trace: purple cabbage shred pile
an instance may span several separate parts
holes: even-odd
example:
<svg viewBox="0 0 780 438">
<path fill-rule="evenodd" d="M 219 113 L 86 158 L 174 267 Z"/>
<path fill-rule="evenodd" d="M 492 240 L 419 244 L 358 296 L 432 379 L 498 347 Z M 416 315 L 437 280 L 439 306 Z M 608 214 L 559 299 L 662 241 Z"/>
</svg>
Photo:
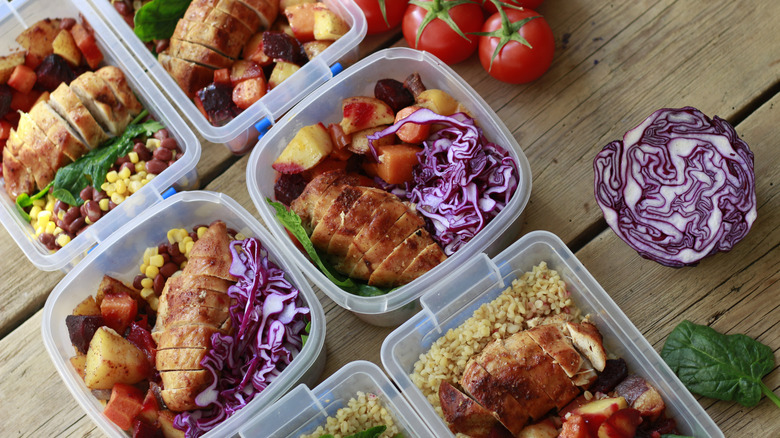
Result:
<svg viewBox="0 0 780 438">
<path fill-rule="evenodd" d="M 256 238 L 231 242 L 232 263 L 229 272 L 239 280 L 226 292 L 236 302 L 230 307 L 229 312 L 234 333 L 230 335 L 215 333 L 212 337 L 212 348 L 200 363 L 213 375 L 213 384 L 197 396 L 196 403 L 204 409 L 180 413 L 176 417 L 174 425 L 189 437 L 197 437 L 214 428 L 247 404 L 276 378 L 301 350 L 309 308 L 304 306 L 298 290 L 286 279 L 282 270 L 268 258 L 268 254 Z"/>
<path fill-rule="evenodd" d="M 397 132 L 405 123 L 445 125 L 424 142 L 422 151 L 417 154 L 419 164 L 413 171 L 414 181 L 403 186 L 387 186 L 391 192 L 416 204 L 417 211 L 428 220 L 433 236 L 449 256 L 465 245 L 505 208 L 518 186 L 518 167 L 513 157 L 502 147 L 486 140 L 481 130 L 472 118 L 462 112 L 446 117 L 427 109 L 420 109 L 393 125 L 368 137 L 371 153 L 378 160 L 372 141 Z"/>
</svg>

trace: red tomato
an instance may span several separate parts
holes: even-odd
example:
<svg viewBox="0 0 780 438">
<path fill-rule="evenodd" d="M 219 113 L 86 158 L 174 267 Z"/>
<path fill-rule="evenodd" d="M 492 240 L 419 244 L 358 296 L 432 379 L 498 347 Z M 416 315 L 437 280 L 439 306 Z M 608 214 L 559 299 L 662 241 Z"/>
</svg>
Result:
<svg viewBox="0 0 780 438">
<path fill-rule="evenodd" d="M 534 10 L 543 3 L 543 0 L 501 0 L 505 3 L 516 6 Z M 492 14 L 497 12 L 497 9 L 494 3 L 490 0 L 484 0 L 483 7 L 488 13 Z"/>
<path fill-rule="evenodd" d="M 366 17 L 367 23 L 367 34 L 374 34 L 386 31 L 396 27 L 400 24 L 407 6 L 407 0 L 354 0 L 363 12 Z M 387 22 L 382 12 L 382 3 L 384 4 Z"/>
<path fill-rule="evenodd" d="M 501 13 L 497 13 L 488 18 L 482 29 L 483 32 L 493 32 L 493 36 L 480 36 L 479 45 L 479 56 L 484 69 L 495 78 L 508 83 L 523 83 L 533 81 L 545 73 L 552 63 L 555 45 L 553 34 L 548 22 L 536 12 L 530 9 L 516 10 L 509 8 L 503 8 L 512 29 L 503 28 Z M 509 39 L 498 53 L 494 54 L 502 39 Z M 526 40 L 530 47 L 516 40 L 522 38 Z M 524 24 L 520 22 L 533 17 L 540 17 L 531 19 Z"/>
<path fill-rule="evenodd" d="M 483 21 L 482 9 L 477 3 L 466 3 L 456 4 L 443 0 L 421 0 L 422 7 L 410 3 L 404 15 L 402 26 L 404 37 L 410 47 L 429 52 L 436 56 L 447 64 L 454 64 L 462 61 L 469 57 L 476 49 L 478 44 L 478 37 L 467 33 L 480 31 Z M 464 36 L 460 35 L 441 18 L 447 18 L 447 13 Z M 420 32 L 420 27 L 429 14 L 433 18 Z"/>
</svg>

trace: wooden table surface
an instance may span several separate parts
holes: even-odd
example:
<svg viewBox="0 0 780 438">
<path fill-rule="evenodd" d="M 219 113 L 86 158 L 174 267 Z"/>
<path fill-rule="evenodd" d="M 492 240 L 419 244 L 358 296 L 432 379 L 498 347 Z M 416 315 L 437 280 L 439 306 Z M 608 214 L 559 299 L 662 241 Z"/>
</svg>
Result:
<svg viewBox="0 0 780 438">
<path fill-rule="evenodd" d="M 547 0 L 538 10 L 546 16 L 556 36 L 556 57 L 547 75 L 528 85 L 506 85 L 486 75 L 475 56 L 453 68 L 481 94 L 513 133 L 530 161 L 533 177 L 533 192 L 525 211 L 523 232 L 545 228 L 561 237 L 658 351 L 674 325 L 685 319 L 708 325 L 724 333 L 744 333 L 770 346 L 777 357 L 780 346 L 780 196 L 777 191 L 780 178 L 780 38 L 780 2 L 773 0 L 746 2 L 703 0 L 618 0 L 598 2 L 583 0 Z M 601 147 L 640 122 L 655 109 L 690 105 L 730 121 L 754 152 L 758 217 L 749 235 L 729 253 L 717 255 L 692 268 L 672 269 L 641 258 L 607 227 L 592 194 L 593 179 L 592 160 Z M 69 394 L 44 349 L 40 330 L 44 301 L 63 273 L 39 271 L 27 260 L 5 231 L 0 236 L 0 436 L 102 436 Z M 369 326 L 317 291 L 327 317 L 327 364 L 322 380 L 350 361 L 364 359 L 379 364 L 380 344 L 393 329 Z M 198 169 L 203 189 L 227 193 L 260 219 L 245 187 L 245 169 L 248 157 L 234 157 L 222 146 L 204 142 Z M 766 398 L 757 407 L 745 408 L 734 403 L 698 398 L 727 437 L 780 436 L 780 414 Z M 367 39 L 361 46 L 361 56 L 388 45 L 404 45 L 396 32 Z M 777 393 L 780 375 L 776 366 L 764 382 Z"/>
</svg>

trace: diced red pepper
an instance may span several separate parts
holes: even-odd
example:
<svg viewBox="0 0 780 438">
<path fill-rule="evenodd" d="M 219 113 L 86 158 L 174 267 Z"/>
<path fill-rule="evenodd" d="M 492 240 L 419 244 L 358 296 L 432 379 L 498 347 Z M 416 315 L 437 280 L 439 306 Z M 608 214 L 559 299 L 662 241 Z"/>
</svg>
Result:
<svg viewBox="0 0 780 438">
<path fill-rule="evenodd" d="M 156 351 L 156 345 L 149 331 L 144 328 L 138 323 L 134 321 L 130 324 L 130 328 L 127 339 L 142 351 L 143 351 L 149 361 L 151 366 L 155 367 Z"/>
<path fill-rule="evenodd" d="M 124 292 L 109 294 L 104 296 L 100 306 L 102 315 L 106 325 L 113 329 L 122 336 L 129 325 L 134 321 L 138 310 L 138 304 L 130 295 Z"/>
<path fill-rule="evenodd" d="M 133 425 L 133 420 L 141 411 L 144 398 L 144 393 L 139 389 L 131 385 L 120 383 L 116 383 L 112 389 L 112 392 L 108 403 L 103 411 L 104 415 L 108 418 L 123 430 L 130 430 Z"/>
</svg>

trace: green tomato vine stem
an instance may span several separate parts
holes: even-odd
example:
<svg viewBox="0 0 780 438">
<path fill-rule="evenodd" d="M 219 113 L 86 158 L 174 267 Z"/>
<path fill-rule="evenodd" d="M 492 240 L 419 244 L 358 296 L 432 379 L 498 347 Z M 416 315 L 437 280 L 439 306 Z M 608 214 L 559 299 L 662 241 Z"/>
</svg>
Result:
<svg viewBox="0 0 780 438">
<path fill-rule="evenodd" d="M 424 1 L 418 0 L 410 0 L 409 4 L 417 6 L 425 10 L 426 14 L 417 31 L 415 42 L 415 49 L 419 46 L 421 35 L 429 23 L 438 18 L 448 24 L 451 29 L 464 39 L 468 41 L 468 37 L 461 30 L 451 17 L 449 11 L 458 6 L 464 4 L 479 4 L 472 0 L 449 0 L 451 1 L 439 0 Z"/>
<path fill-rule="evenodd" d="M 497 0 L 491 0 L 496 6 L 501 17 L 501 28 L 491 32 L 472 32 L 473 35 L 498 38 L 499 41 L 493 54 L 492 54 L 488 71 L 492 71 L 492 66 L 495 59 L 506 44 L 510 41 L 515 41 L 532 49 L 532 46 L 519 32 L 522 27 L 533 19 L 540 18 L 541 16 L 534 16 L 523 19 L 514 23 L 510 22 L 508 16 L 502 7 L 511 7 L 518 10 L 523 10 L 523 8 L 507 4 Z"/>
</svg>

